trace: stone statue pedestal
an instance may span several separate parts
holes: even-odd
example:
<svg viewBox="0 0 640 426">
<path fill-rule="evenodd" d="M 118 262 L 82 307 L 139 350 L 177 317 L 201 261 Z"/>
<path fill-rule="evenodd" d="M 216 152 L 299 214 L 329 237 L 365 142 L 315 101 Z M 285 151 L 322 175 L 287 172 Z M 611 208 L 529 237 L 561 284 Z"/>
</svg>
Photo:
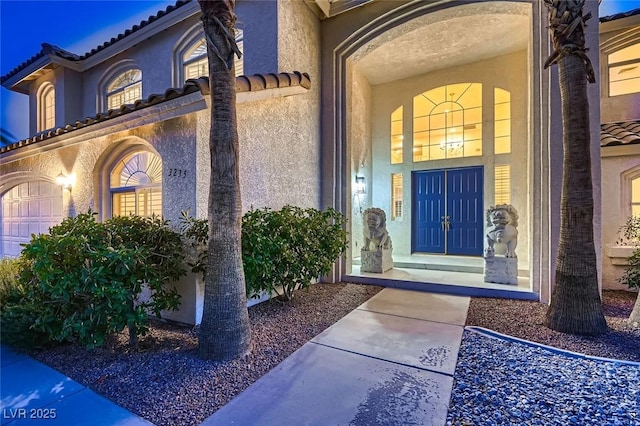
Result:
<svg viewBox="0 0 640 426">
<path fill-rule="evenodd" d="M 393 268 L 392 249 L 379 249 L 375 251 L 361 249 L 361 272 L 383 273 Z"/>
<path fill-rule="evenodd" d="M 517 274 L 518 272 L 517 257 L 509 257 L 497 256 L 493 256 L 485 256 L 484 281 L 486 282 L 517 285 Z"/>
</svg>

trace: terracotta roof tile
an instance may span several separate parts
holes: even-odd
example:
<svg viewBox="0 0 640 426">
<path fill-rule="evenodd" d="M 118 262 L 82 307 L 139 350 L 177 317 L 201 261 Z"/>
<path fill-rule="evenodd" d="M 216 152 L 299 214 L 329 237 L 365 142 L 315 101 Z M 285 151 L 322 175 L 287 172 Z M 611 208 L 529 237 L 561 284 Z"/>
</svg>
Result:
<svg viewBox="0 0 640 426">
<path fill-rule="evenodd" d="M 133 104 L 124 105 L 119 108 L 99 113 L 92 117 L 88 117 L 80 121 L 58 128 L 45 131 L 23 140 L 5 146 L 0 148 L 1 154 L 66 133 L 120 116 L 166 101 L 190 94 L 199 91 L 204 97 L 210 93 L 208 76 L 187 80 L 182 88 L 168 88 L 164 94 L 153 94 L 145 99 L 138 100 Z M 311 82 L 308 74 L 295 71 L 293 73 L 263 74 L 236 77 L 236 92 L 249 92 L 298 86 L 308 89 L 311 87 Z"/>
<path fill-rule="evenodd" d="M 173 5 L 169 5 L 165 10 L 161 10 L 155 15 L 149 16 L 148 20 L 144 20 L 139 24 L 135 25 L 130 29 L 128 29 L 107 41 L 101 45 L 82 55 L 77 55 L 67 51 L 57 46 L 43 42 L 41 51 L 16 67 L 0 78 L 0 84 L 20 71 L 44 56 L 51 54 L 73 61 L 78 61 L 83 60 L 101 51 L 133 33 L 141 29 L 160 18 L 168 14 L 193 0 L 179 0 Z"/>
<path fill-rule="evenodd" d="M 640 120 L 636 120 L 634 121 L 630 121 L 614 123 L 601 124 L 601 147 L 636 144 L 640 144 Z"/>
<path fill-rule="evenodd" d="M 619 13 L 612 15 L 601 17 L 599 18 L 599 22 L 602 23 L 616 20 L 636 15 L 640 15 L 640 8 L 638 8 L 625 12 Z"/>
</svg>

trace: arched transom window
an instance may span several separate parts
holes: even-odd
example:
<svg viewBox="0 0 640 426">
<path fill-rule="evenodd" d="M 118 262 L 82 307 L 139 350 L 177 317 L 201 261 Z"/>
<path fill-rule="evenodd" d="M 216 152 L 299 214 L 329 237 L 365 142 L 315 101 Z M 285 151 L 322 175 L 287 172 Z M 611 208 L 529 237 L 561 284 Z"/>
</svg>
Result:
<svg viewBox="0 0 640 426">
<path fill-rule="evenodd" d="M 162 215 L 162 162 L 159 156 L 151 152 L 145 151 L 130 154 L 121 159 L 113 168 L 110 175 L 110 186 L 113 216 L 134 214 L 142 216 Z"/>
<path fill-rule="evenodd" d="M 108 109 L 115 109 L 126 104 L 131 104 L 142 98 L 142 72 L 137 69 L 132 69 L 122 73 L 115 77 L 107 87 L 107 105 Z"/>
<path fill-rule="evenodd" d="M 203 38 L 194 43 L 193 45 L 184 55 L 183 59 L 185 79 L 197 78 L 208 74 L 208 66 L 207 53 L 205 39 Z"/>
<path fill-rule="evenodd" d="M 413 98 L 413 162 L 452 158 L 482 156 L 482 83 L 462 83 L 438 87 L 422 93 Z"/>
<path fill-rule="evenodd" d="M 185 52 L 182 59 L 183 60 L 184 76 L 185 80 L 204 76 L 208 76 L 208 68 L 207 49 L 204 37 L 194 42 Z M 235 75 L 238 76 L 244 74 L 242 57 L 238 59 L 236 55 L 234 64 L 235 66 Z M 242 30 L 236 29 L 236 42 L 240 51 L 243 52 L 243 34 Z"/>
</svg>

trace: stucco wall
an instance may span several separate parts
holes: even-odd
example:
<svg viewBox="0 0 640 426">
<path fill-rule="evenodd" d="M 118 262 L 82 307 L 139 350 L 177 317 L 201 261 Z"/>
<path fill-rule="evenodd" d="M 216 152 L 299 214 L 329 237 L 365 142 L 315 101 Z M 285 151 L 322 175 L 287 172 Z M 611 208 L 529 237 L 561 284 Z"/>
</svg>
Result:
<svg viewBox="0 0 640 426">
<path fill-rule="evenodd" d="M 403 184 L 404 216 L 401 221 L 388 221 L 388 228 L 394 242 L 394 254 L 410 255 L 411 251 L 411 171 L 478 165 L 484 165 L 484 183 L 485 209 L 494 204 L 494 165 L 511 164 L 511 204 L 519 211 L 519 269 L 528 269 L 530 247 L 529 240 L 529 194 L 533 192 L 529 179 L 528 158 L 530 139 L 528 135 L 529 122 L 528 105 L 529 100 L 527 70 L 528 58 L 526 50 L 495 58 L 376 86 L 373 87 L 373 105 L 372 121 L 373 125 L 372 206 L 383 208 L 389 216 L 391 204 L 391 184 L 390 177 L 392 173 L 403 173 Z M 425 91 L 441 86 L 460 82 L 483 83 L 483 156 L 418 162 L 412 162 L 413 97 Z M 494 134 L 493 119 L 494 112 L 493 95 L 494 86 L 511 92 L 511 154 L 493 155 Z M 400 105 L 404 105 L 404 163 L 391 165 L 389 159 L 390 114 Z"/>
<path fill-rule="evenodd" d="M 257 10 L 268 9 L 277 4 L 278 28 L 278 70 L 268 69 L 259 72 L 290 72 L 296 70 L 309 73 L 312 85 L 308 92 L 294 96 L 278 97 L 237 104 L 238 134 L 240 145 L 240 180 L 243 211 L 266 207 L 277 209 L 287 204 L 305 207 L 326 208 L 319 203 L 320 155 L 319 45 L 320 41 L 319 22 L 310 9 L 302 2 L 264 2 Z M 209 156 L 208 139 L 210 118 L 208 110 L 197 112 L 197 161 L 198 166 L 197 209 L 199 217 L 206 217 L 208 201 L 208 170 Z M 240 24 L 249 25 L 257 19 L 256 10 L 251 9 L 251 14 L 244 14 Z M 300 43 L 305 43 L 305 49 L 300 49 Z M 238 14 L 243 10 L 239 2 Z"/>
<path fill-rule="evenodd" d="M 611 258 L 607 255 L 609 245 L 614 245 L 619 236 L 617 232 L 631 214 L 630 201 L 630 188 L 625 178 L 632 178 L 640 174 L 640 163 L 637 159 L 640 155 L 640 145 L 632 145 L 630 146 L 606 147 L 602 148 L 603 155 L 602 160 L 602 201 L 603 209 L 602 232 L 602 283 L 604 288 L 627 289 L 627 285 L 622 285 L 617 282 L 624 270 L 623 266 L 614 265 Z"/>
<path fill-rule="evenodd" d="M 373 171 L 371 143 L 372 139 L 372 87 L 360 69 L 352 65 L 349 60 L 347 67 L 347 72 L 350 77 L 347 82 L 347 103 L 350 113 L 347 119 L 347 136 L 348 144 L 351 148 L 348 157 L 350 176 L 351 197 L 348 202 L 351 215 L 350 226 L 351 231 L 350 240 L 351 258 L 359 257 L 362 246 L 363 218 L 362 212 L 371 206 L 371 196 L 374 191 L 373 184 Z M 354 190 L 355 176 L 363 176 L 366 180 L 366 194 L 356 194 Z"/>
<path fill-rule="evenodd" d="M 634 94 L 630 94 L 611 97 L 607 95 L 601 99 L 601 123 L 607 123 L 640 119 L 640 94 L 636 93 Z M 607 75 L 604 73 L 603 78 Z"/>
<path fill-rule="evenodd" d="M 242 198 L 243 209 L 268 207 L 276 209 L 288 204 L 304 207 L 326 208 L 319 203 L 320 150 L 319 49 L 320 41 L 319 22 L 307 5 L 302 2 L 278 2 L 278 71 L 290 72 L 295 70 L 309 73 L 311 80 L 311 89 L 305 94 L 238 104 L 238 132 L 241 146 L 240 157 Z M 304 42 L 304 49 L 299 48 Z"/>
<path fill-rule="evenodd" d="M 142 126 L 129 130 L 109 134 L 109 130 L 97 131 L 87 137 L 71 134 L 58 137 L 54 142 L 60 145 L 60 149 L 44 150 L 19 160 L 2 164 L 0 171 L 3 176 L 9 178 L 23 172 L 22 181 L 32 180 L 40 176 L 48 176 L 52 181 L 60 173 L 76 177 L 70 192 L 66 193 L 63 206 L 65 215 L 74 215 L 91 209 L 100 213 L 100 218 L 104 219 L 110 216 L 108 177 L 110 170 L 122 156 L 126 148 L 136 146 L 140 149 L 151 149 L 157 151 L 163 161 L 163 215 L 177 226 L 181 211 L 188 209 L 195 212 L 195 137 L 192 130 L 195 125 L 195 115 Z M 187 172 L 185 177 L 168 177 L 168 171 L 173 168 Z M 17 180 L 11 182 L 10 187 L 21 182 Z M 11 189 L 3 187 L 2 192 Z"/>
<path fill-rule="evenodd" d="M 279 36 L 278 21 L 279 15 L 277 2 L 272 0 L 265 1 L 245 0 L 239 0 L 236 4 L 235 11 L 238 17 L 237 26 L 244 30 L 244 74 L 249 75 L 261 73 L 274 73 L 279 71 L 278 57 L 277 53 Z"/>
</svg>

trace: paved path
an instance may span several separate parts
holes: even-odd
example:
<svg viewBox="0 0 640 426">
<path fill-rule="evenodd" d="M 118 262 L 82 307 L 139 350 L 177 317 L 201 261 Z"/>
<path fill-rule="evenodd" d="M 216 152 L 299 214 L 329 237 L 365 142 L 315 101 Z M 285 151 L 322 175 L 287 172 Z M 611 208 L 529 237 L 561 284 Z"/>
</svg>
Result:
<svg viewBox="0 0 640 426">
<path fill-rule="evenodd" d="M 444 425 L 448 409 L 457 357 L 470 298 L 386 288 L 302 347 L 205 421 L 201 425 L 370 425 L 374 424 L 395 425 Z"/>
<path fill-rule="evenodd" d="M 446 418 L 459 348 L 470 298 L 386 288 L 309 342 L 205 421 L 202 425 L 296 426 L 305 425 L 444 425 Z M 151 425 L 146 421 L 58 372 L 24 355 L 16 353 L 5 346 L 0 346 L 1 367 L 0 418 L 2 426 L 33 425 Z"/>
<path fill-rule="evenodd" d="M 4 345 L 0 345 L 0 359 L 1 363 L 0 374 L 0 424 L 13 426 L 28 425 L 73 426 L 103 426 L 111 425 L 126 426 L 151 425 L 151 423 L 133 414 L 87 388 L 45 365 L 26 356 L 15 352 Z"/>
</svg>

